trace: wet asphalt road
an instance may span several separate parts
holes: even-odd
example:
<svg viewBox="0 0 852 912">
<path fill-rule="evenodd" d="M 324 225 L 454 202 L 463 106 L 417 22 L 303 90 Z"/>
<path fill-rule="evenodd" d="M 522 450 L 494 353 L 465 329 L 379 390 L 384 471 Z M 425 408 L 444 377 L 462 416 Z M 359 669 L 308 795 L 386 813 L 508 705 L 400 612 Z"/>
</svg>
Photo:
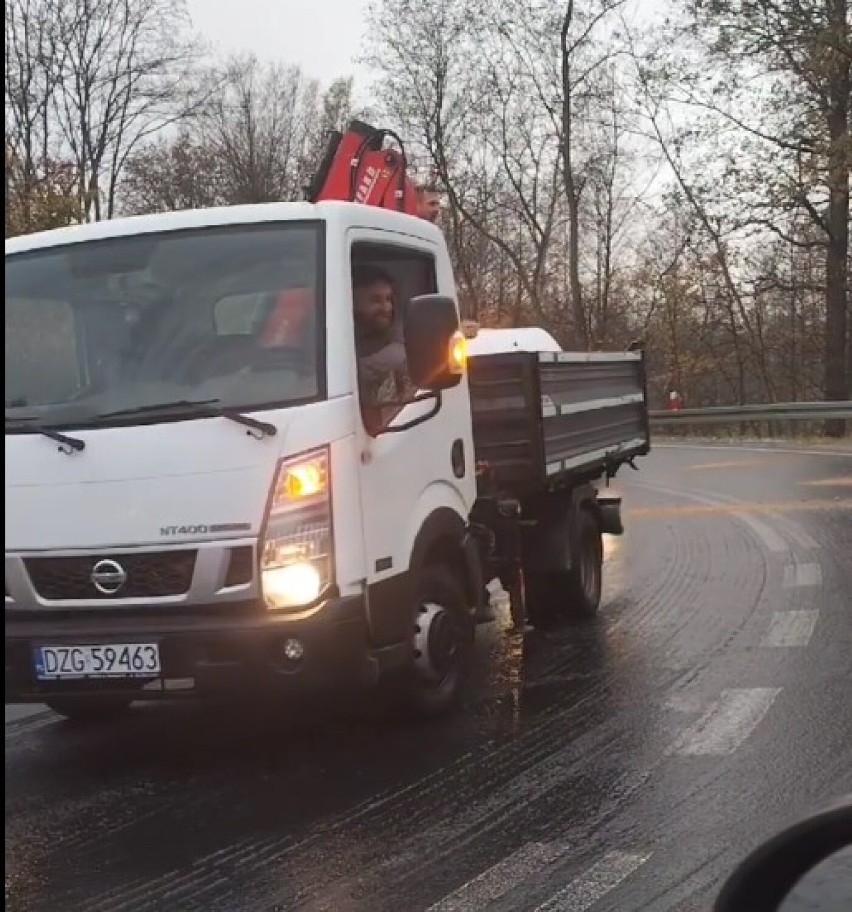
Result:
<svg viewBox="0 0 852 912">
<path fill-rule="evenodd" d="M 659 447 L 637 473 L 624 472 L 627 535 L 607 542 L 605 604 L 598 619 L 551 633 L 511 634 L 506 617 L 481 630 L 475 678 L 462 713 L 429 725 L 402 725 L 353 697 L 345 707 L 207 709 L 189 705 L 143 707 L 110 728 L 78 729 L 46 711 L 6 724 L 6 901 L 11 910 L 114 910 L 408 912 L 475 910 L 534 912 L 708 910 L 721 880 L 753 846 L 795 817 L 852 788 L 852 455 L 737 448 Z"/>
</svg>

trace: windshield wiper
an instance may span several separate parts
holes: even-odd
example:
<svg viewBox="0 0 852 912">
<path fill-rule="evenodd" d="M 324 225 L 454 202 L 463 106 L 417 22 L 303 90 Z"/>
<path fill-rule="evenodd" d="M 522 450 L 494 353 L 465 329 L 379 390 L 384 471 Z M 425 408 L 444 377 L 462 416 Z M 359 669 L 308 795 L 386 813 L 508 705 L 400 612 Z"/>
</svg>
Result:
<svg viewBox="0 0 852 912">
<path fill-rule="evenodd" d="M 274 424 L 256 419 L 241 413 L 237 410 L 221 406 L 216 398 L 207 400 L 179 400 L 145 405 L 113 411 L 98 415 L 98 419 L 107 419 L 137 416 L 179 414 L 188 412 L 196 417 L 222 417 L 233 421 L 249 428 L 260 432 L 260 437 L 277 435 L 277 428 Z"/>
<path fill-rule="evenodd" d="M 73 437 L 37 424 L 35 417 L 22 417 L 6 418 L 6 427 L 20 423 L 32 432 L 40 434 L 60 444 L 59 451 L 67 455 L 84 450 L 87 442 L 79 438 Z"/>
</svg>

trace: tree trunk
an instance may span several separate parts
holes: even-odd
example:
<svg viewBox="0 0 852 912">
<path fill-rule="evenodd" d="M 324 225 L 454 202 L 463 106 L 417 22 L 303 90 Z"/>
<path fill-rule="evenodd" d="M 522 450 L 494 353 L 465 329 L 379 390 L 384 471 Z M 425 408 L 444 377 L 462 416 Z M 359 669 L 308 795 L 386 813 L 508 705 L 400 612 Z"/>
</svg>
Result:
<svg viewBox="0 0 852 912">
<path fill-rule="evenodd" d="M 573 16 L 574 4 L 570 1 L 563 19 L 560 38 L 561 43 L 562 133 L 561 153 L 564 185 L 568 210 L 569 242 L 568 247 L 569 285 L 575 337 L 578 345 L 587 350 L 589 346 L 589 334 L 580 278 L 579 265 L 579 242 L 580 202 L 572 155 L 572 91 L 568 34 Z"/>
<path fill-rule="evenodd" d="M 845 400 L 851 395 L 847 373 L 848 296 L 848 274 L 850 199 L 849 128 L 850 100 L 850 63 L 838 49 L 833 53 L 834 63 L 829 84 L 830 108 L 828 116 L 828 125 L 831 144 L 829 162 L 828 244 L 826 254 L 826 330 L 824 391 L 826 400 Z M 838 36 L 843 35 L 847 27 L 846 20 L 847 0 L 828 0 L 829 19 Z M 840 420 L 826 422 L 826 435 L 840 438 L 845 433 L 845 422 Z"/>
</svg>

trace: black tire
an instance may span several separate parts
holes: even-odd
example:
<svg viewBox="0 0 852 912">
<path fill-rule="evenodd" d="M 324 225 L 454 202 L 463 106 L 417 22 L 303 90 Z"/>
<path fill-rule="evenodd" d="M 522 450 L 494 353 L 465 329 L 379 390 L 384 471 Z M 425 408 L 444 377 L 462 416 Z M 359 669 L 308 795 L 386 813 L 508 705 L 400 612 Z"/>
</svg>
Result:
<svg viewBox="0 0 852 912">
<path fill-rule="evenodd" d="M 129 710 L 132 702 L 130 698 L 115 696 L 83 695 L 69 695 L 49 698 L 45 702 L 49 708 L 71 721 L 79 723 L 91 723 L 106 722 L 121 716 Z"/>
<path fill-rule="evenodd" d="M 529 572 L 525 578 L 527 613 L 530 623 L 539 628 L 551 627 L 563 621 L 589 618 L 597 612 L 601 601 L 603 548 L 599 521 L 591 509 L 582 509 L 578 517 L 574 550 L 570 569 L 550 572 Z"/>
<path fill-rule="evenodd" d="M 458 704 L 469 665 L 474 629 L 461 580 L 448 566 L 435 564 L 424 567 L 416 574 L 412 612 L 412 653 L 410 666 L 406 671 L 402 695 L 405 709 L 416 716 L 434 717 L 452 711 Z"/>
</svg>

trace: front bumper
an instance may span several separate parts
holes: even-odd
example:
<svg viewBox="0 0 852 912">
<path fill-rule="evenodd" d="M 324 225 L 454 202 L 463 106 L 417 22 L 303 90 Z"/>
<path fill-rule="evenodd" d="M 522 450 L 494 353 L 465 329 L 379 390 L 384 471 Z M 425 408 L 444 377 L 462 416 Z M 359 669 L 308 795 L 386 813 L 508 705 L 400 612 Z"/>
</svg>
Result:
<svg viewBox="0 0 852 912">
<path fill-rule="evenodd" d="M 41 702 L 53 696 L 80 693 L 121 694 L 144 700 L 182 696 L 227 694 L 253 690 L 265 693 L 290 693 L 351 684 L 368 686 L 377 682 L 383 667 L 403 661 L 399 649 L 377 650 L 371 649 L 364 598 L 358 596 L 331 598 L 300 613 L 274 613 L 258 606 L 235 605 L 232 613 L 219 604 L 213 612 L 196 609 L 154 614 L 149 609 L 77 612 L 72 616 L 51 612 L 49 616 L 34 616 L 33 612 L 5 618 L 5 702 Z M 159 644 L 162 673 L 155 678 L 123 678 L 39 681 L 34 671 L 33 648 L 39 646 L 91 645 L 134 642 Z M 297 662 L 284 656 L 284 642 L 294 639 L 302 643 L 303 655 Z"/>
</svg>

